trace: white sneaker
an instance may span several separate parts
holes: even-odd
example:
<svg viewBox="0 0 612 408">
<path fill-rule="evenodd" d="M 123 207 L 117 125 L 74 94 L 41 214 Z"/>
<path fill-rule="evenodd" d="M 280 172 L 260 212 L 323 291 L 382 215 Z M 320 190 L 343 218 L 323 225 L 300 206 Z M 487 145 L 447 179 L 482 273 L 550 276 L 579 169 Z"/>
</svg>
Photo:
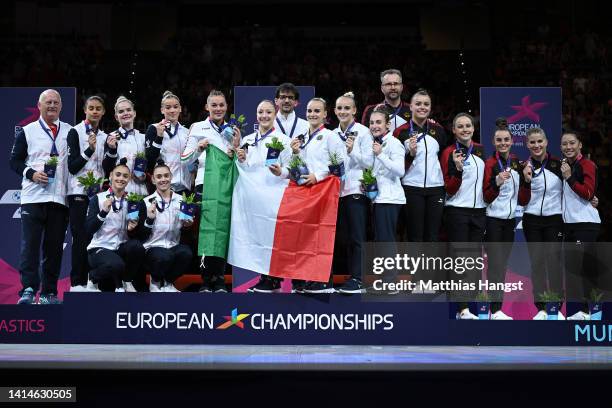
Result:
<svg viewBox="0 0 612 408">
<path fill-rule="evenodd" d="M 548 320 L 548 315 L 545 310 L 540 310 L 533 318 L 532 320 Z M 561 312 L 558 312 L 557 320 L 566 320 L 564 316 Z"/>
<path fill-rule="evenodd" d="M 174 293 L 179 292 L 180 294 L 180 290 L 177 289 L 172 283 L 166 282 L 166 284 L 162 287 L 161 291 L 164 292 L 170 292 Z"/>
<path fill-rule="evenodd" d="M 590 320 L 590 315 L 582 311 L 579 311 L 571 316 L 567 317 L 567 320 L 582 320 L 580 321 L 586 320 Z"/>
<path fill-rule="evenodd" d="M 500 310 L 499 310 L 491 315 L 491 320 L 513 320 L 513 318 L 507 315 Z"/>
<path fill-rule="evenodd" d="M 120 288 L 116 288 L 115 291 L 117 293 L 124 293 L 127 291 L 122 287 Z"/>
<path fill-rule="evenodd" d="M 534 320 L 547 320 L 548 316 L 545 310 L 541 310 L 531 319 Z"/>
<path fill-rule="evenodd" d="M 86 291 L 89 292 L 100 292 L 102 291 L 98 288 L 98 284 L 93 283 L 90 279 L 87 284 Z"/>
<path fill-rule="evenodd" d="M 74 286 L 71 286 L 70 291 L 71 292 L 87 292 L 88 290 L 86 286 L 87 285 L 78 285 Z"/>
<path fill-rule="evenodd" d="M 480 319 L 476 315 L 472 314 L 469 310 L 469 308 L 464 308 L 463 310 L 456 315 L 457 320 L 476 320 Z"/>
<path fill-rule="evenodd" d="M 126 291 L 124 292 L 134 293 L 138 291 L 134 288 L 134 287 L 132 282 L 129 282 L 123 281 L 123 289 Z"/>
<path fill-rule="evenodd" d="M 157 293 L 162 292 L 161 286 L 161 282 L 157 282 L 152 279 L 150 281 L 149 287 L 149 291 L 152 293 Z"/>
</svg>

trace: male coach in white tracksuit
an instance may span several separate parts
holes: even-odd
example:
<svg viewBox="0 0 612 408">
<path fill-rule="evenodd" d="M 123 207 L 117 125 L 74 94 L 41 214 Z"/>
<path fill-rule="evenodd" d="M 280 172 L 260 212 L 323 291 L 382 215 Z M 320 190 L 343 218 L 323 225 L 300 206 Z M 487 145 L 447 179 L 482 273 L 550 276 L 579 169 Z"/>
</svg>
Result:
<svg viewBox="0 0 612 408">
<path fill-rule="evenodd" d="M 60 95 L 56 90 L 48 89 L 40 95 L 38 105 L 40 116 L 38 120 L 16 130 L 15 140 L 10 159 L 10 167 L 22 176 L 21 205 L 22 232 L 19 268 L 22 286 L 18 304 L 33 304 L 40 287 L 39 304 L 49 304 L 60 303 L 57 297 L 57 283 L 60 271 L 64 239 L 68 222 L 68 210 L 66 206 L 67 148 L 67 135 L 72 126 L 59 120 L 62 104 Z M 54 179 L 50 180 L 44 171 L 45 163 L 53 156 L 57 156 L 58 161 Z M 42 244 L 42 288 L 39 272 L 41 240 Z"/>
</svg>

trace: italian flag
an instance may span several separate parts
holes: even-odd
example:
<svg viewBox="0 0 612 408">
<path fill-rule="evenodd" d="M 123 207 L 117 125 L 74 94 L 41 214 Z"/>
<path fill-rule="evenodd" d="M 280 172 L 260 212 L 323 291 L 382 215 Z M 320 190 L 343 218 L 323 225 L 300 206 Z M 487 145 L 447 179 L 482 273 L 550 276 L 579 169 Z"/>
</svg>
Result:
<svg viewBox="0 0 612 408">
<path fill-rule="evenodd" d="M 231 229 L 229 235 L 228 263 L 241 268 L 276 277 L 325 282 L 329 279 L 332 262 L 340 186 L 340 180 L 336 177 L 329 177 L 311 187 L 302 186 L 273 175 L 267 167 L 244 168 L 239 165 L 235 167 L 239 174 L 236 182 L 231 201 Z M 209 184 L 207 172 L 205 184 Z M 208 157 L 206 170 L 208 172 Z"/>
<path fill-rule="evenodd" d="M 204 256 L 211 256 L 227 258 L 232 206 L 232 195 L 238 174 L 234 160 L 229 158 L 227 154 L 213 145 L 209 145 L 207 149 L 202 197 L 198 247 L 198 254 Z"/>
</svg>

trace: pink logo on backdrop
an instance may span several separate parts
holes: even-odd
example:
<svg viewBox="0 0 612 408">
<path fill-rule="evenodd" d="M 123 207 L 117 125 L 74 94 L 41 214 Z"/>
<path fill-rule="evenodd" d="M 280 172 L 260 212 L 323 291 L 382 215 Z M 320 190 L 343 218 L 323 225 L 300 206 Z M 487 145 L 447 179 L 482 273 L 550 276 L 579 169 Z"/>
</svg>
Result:
<svg viewBox="0 0 612 408">
<path fill-rule="evenodd" d="M 535 122 L 540 123 L 540 115 L 536 112 L 549 104 L 546 102 L 537 102 L 531 103 L 529 94 L 521 99 L 521 105 L 514 105 L 510 107 L 517 112 L 508 118 L 508 123 L 515 123 L 524 118 L 528 118 Z"/>
<path fill-rule="evenodd" d="M 25 110 L 29 112 L 31 116 L 25 117 L 27 118 L 21 120 L 18 124 L 18 126 L 25 126 L 35 121 L 39 118 L 40 114 L 39 110 L 37 106 L 33 106 L 35 107 L 26 107 Z"/>
</svg>

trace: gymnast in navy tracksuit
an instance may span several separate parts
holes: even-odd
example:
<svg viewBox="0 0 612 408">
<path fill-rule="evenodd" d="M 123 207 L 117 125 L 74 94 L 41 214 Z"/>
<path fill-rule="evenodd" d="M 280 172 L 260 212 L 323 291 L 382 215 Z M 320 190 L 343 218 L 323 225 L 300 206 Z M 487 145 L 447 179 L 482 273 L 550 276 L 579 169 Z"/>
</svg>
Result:
<svg viewBox="0 0 612 408">
<path fill-rule="evenodd" d="M 402 178 L 402 185 L 406 196 L 405 219 L 400 221 L 400 226 L 407 230 L 407 241 L 414 242 L 437 242 L 444 208 L 444 199 L 445 195 L 444 180 L 439 158 L 442 152 L 448 143 L 446 133 L 443 127 L 428 119 L 431 111 L 431 98 L 425 90 L 419 90 L 412 97 L 410 107 L 412 118 L 405 124 L 395 130 L 393 134 L 406 147 L 405 174 Z"/>
<path fill-rule="evenodd" d="M 558 295 L 562 295 L 562 273 L 560 261 L 560 247 L 557 243 L 561 242 L 563 229 L 562 208 L 563 185 L 561 171 L 561 161 L 547 152 L 548 141 L 542 128 L 532 128 L 527 133 L 527 146 L 530 152 L 530 157 L 525 164 L 527 168 L 521 181 L 518 200 L 519 204 L 525 207 L 522 223 L 526 241 L 534 244 L 528 246 L 532 275 L 533 292 L 535 304 L 539 311 L 533 319 L 542 320 L 547 318 L 544 303 L 538 301 L 539 296 L 546 290 L 554 292 Z M 551 243 L 546 245 L 540 243 Z"/>
<path fill-rule="evenodd" d="M 486 203 L 486 244 L 488 258 L 487 281 L 495 283 L 504 283 L 508 259 L 512 250 L 516 221 L 515 211 L 517 206 L 520 177 L 520 164 L 518 158 L 510 152 L 512 144 L 512 136 L 509 131 L 506 118 L 501 118 L 496 121 L 496 129 L 493 139 L 493 144 L 496 151 L 485 163 L 483 187 L 483 196 Z M 491 291 L 487 293 L 491 302 L 491 320 L 509 320 L 512 319 L 501 311 L 503 292 Z"/>
<path fill-rule="evenodd" d="M 458 253 L 452 243 L 464 243 L 468 242 L 481 243 L 484 236 L 486 219 L 485 214 L 486 205 L 483 199 L 484 157 L 484 150 L 482 145 L 475 143 L 472 139 L 474 131 L 473 118 L 465 113 L 460 113 L 453 119 L 453 132 L 456 139 L 454 144 L 447 147 L 443 152 L 441 158 L 441 164 L 444 177 L 446 193 L 445 212 L 446 230 L 453 249 L 453 255 L 474 257 L 479 256 L 480 245 L 475 245 L 469 253 Z M 476 284 L 480 276 L 477 271 L 473 270 L 462 276 L 453 274 L 453 280 L 461 279 L 465 282 Z M 458 319 L 476 319 L 477 317 L 468 311 L 467 303 L 459 303 Z M 455 299 L 472 300 L 474 294 L 469 291 L 465 291 Z"/>
<path fill-rule="evenodd" d="M 595 259 L 596 249 L 593 243 L 597 241 L 601 220 L 598 211 L 591 204 L 597 188 L 597 168 L 595 164 L 581 153 L 582 145 L 579 135 L 575 132 L 565 132 L 561 139 L 561 150 L 564 156 L 561 166 L 561 172 L 563 179 L 563 198 L 562 213 L 564 224 L 564 244 L 567 308 L 568 320 L 586 320 L 591 319 L 584 299 L 589 297 L 592 290 L 597 290 L 599 285 Z"/>
<path fill-rule="evenodd" d="M 90 192 L 79 181 L 79 177 L 87 176 L 90 171 L 96 179 L 104 179 L 104 172 L 102 165 L 104 154 L 104 148 L 107 136 L 99 127 L 100 122 L 105 112 L 104 101 L 101 97 L 93 95 L 87 99 L 84 106 L 85 120 L 78 124 L 68 132 L 67 140 L 68 146 L 68 169 L 69 173 L 67 183 L 67 200 L 69 208 L 70 228 L 72 236 L 72 248 L 71 291 L 85 291 L 88 280 L 89 267 L 88 262 L 87 247 L 90 237 L 86 234 L 85 225 L 87 210 L 92 192 L 98 193 L 100 185 L 91 187 L 97 189 Z"/>
<path fill-rule="evenodd" d="M 88 291 L 96 292 L 100 289 L 99 284 L 105 281 L 111 281 L 116 292 L 136 292 L 133 284 L 144 260 L 145 251 L 141 242 L 131 236 L 137 233 L 138 220 L 130 221 L 127 217 L 127 187 L 131 180 L 131 171 L 126 165 L 127 159 L 123 157 L 111 172 L 110 177 L 111 186 L 109 190 L 100 193 L 90 201 L 87 215 L 86 226 L 87 233 L 91 235 L 92 239 L 87 248 L 89 256 L 89 263 L 91 267 L 90 280 L 87 287 Z"/>
</svg>

